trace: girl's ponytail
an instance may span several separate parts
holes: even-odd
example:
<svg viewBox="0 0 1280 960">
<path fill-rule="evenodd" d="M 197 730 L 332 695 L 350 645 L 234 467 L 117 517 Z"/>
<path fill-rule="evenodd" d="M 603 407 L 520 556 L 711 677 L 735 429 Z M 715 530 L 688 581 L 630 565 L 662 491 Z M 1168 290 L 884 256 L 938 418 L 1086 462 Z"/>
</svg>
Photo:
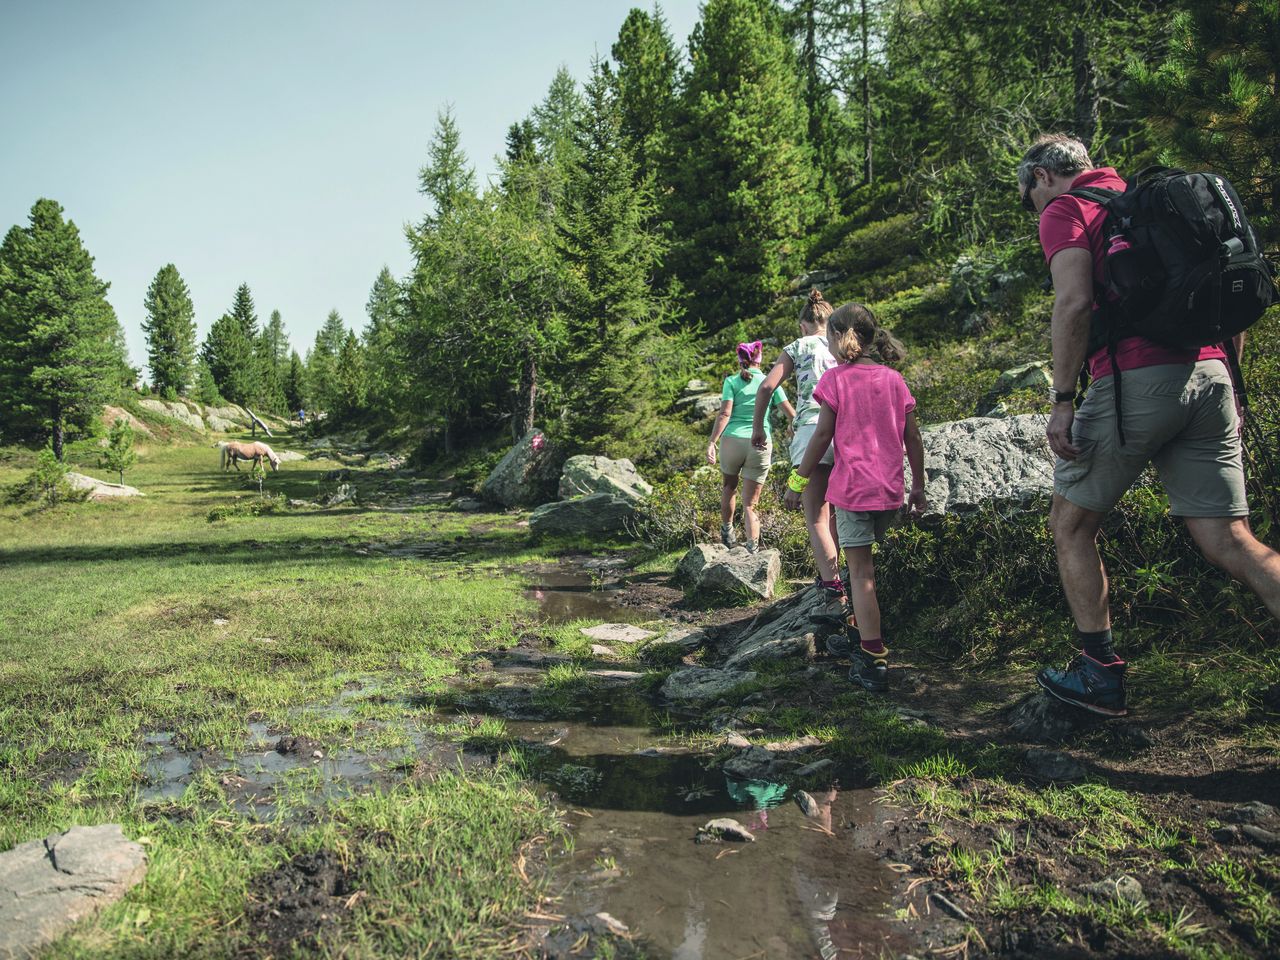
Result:
<svg viewBox="0 0 1280 960">
<path fill-rule="evenodd" d="M 762 356 L 763 343 L 759 340 L 749 342 L 742 342 L 737 345 L 737 355 L 740 363 L 746 363 L 750 366 L 740 369 L 740 376 L 744 382 L 749 382 L 752 378 L 750 367 L 759 364 Z"/>
<path fill-rule="evenodd" d="M 865 355 L 878 362 L 892 364 L 901 362 L 905 357 L 905 349 L 902 343 L 887 330 L 879 327 L 872 311 L 863 304 L 849 303 L 842 306 L 833 313 L 828 321 L 828 332 L 835 335 L 836 357 L 841 362 L 852 362 Z"/>
</svg>

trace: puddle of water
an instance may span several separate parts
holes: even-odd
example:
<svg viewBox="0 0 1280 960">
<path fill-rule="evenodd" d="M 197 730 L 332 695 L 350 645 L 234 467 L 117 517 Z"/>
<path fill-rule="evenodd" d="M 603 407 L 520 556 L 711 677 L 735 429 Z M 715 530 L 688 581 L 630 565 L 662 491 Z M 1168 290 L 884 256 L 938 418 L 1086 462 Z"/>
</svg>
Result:
<svg viewBox="0 0 1280 960">
<path fill-rule="evenodd" d="M 601 588 L 598 581 L 594 581 L 591 573 L 558 568 L 534 572 L 530 577 L 532 581 L 522 596 L 538 603 L 543 622 L 554 625 L 579 620 L 590 619 L 617 622 L 631 622 L 637 619 L 637 614 L 620 603 L 624 590 L 617 587 Z"/>
</svg>

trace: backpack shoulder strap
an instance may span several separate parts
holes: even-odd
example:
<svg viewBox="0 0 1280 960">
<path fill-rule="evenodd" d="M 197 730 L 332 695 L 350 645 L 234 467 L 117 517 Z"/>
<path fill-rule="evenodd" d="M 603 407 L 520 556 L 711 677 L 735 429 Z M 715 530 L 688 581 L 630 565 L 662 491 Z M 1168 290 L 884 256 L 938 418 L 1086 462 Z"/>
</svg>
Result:
<svg viewBox="0 0 1280 960">
<path fill-rule="evenodd" d="M 1123 195 L 1122 191 L 1104 188 L 1082 187 L 1068 191 L 1064 195 L 1068 195 L 1098 203 L 1105 207 L 1115 198 Z"/>
</svg>

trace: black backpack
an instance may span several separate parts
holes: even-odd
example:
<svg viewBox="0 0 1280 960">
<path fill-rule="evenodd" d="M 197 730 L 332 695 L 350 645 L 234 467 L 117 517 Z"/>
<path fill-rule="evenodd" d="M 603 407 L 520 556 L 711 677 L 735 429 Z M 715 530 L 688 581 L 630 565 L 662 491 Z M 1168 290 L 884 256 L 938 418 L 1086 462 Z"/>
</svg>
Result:
<svg viewBox="0 0 1280 960">
<path fill-rule="evenodd" d="M 1113 359 L 1117 342 L 1126 336 L 1141 336 L 1171 348 L 1191 349 L 1223 343 L 1239 394 L 1244 395 L 1232 338 L 1252 325 L 1277 299 L 1275 279 L 1234 187 L 1222 175 L 1151 166 L 1129 181 L 1124 192 L 1083 186 L 1065 194 L 1097 202 L 1108 211 L 1103 227 L 1105 283 L 1098 286 L 1089 353 L 1107 347 L 1112 354 L 1119 427 L 1120 376 Z"/>
</svg>

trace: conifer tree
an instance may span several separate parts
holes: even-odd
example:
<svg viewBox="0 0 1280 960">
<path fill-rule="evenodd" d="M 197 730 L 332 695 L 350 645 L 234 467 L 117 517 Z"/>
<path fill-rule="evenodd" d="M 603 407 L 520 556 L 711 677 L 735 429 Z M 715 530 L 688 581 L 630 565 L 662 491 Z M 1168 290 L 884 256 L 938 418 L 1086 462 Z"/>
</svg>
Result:
<svg viewBox="0 0 1280 960">
<path fill-rule="evenodd" d="M 201 348 L 201 357 L 208 369 L 221 396 L 236 404 L 250 404 L 256 402 L 259 381 L 254 343 L 246 338 L 242 322 L 232 315 L 225 312 L 211 327 Z"/>
<path fill-rule="evenodd" d="M 669 264 L 691 294 L 689 308 L 693 317 L 718 329 L 735 318 L 757 312 L 783 287 L 787 272 L 802 265 L 803 235 L 814 214 L 814 172 L 799 78 L 777 5 L 771 0 L 708 0 L 689 42 L 691 68 L 685 83 L 673 136 L 673 192 L 668 209 L 676 235 Z"/>
<path fill-rule="evenodd" d="M 585 89 L 585 109 L 575 128 L 575 163 L 570 167 L 559 231 L 559 248 L 570 269 L 567 352 L 561 367 L 566 399 L 562 429 L 571 446 L 593 446 L 612 455 L 643 453 L 644 436 L 652 427 L 667 383 L 663 375 L 671 367 L 650 365 L 656 354 L 662 354 L 664 305 L 651 286 L 665 246 L 650 224 L 653 216 L 652 177 L 638 177 L 613 74 L 607 63 L 597 60 Z M 634 376 L 638 366 L 650 371 L 642 378 Z"/>
<path fill-rule="evenodd" d="M 302 360 L 296 351 L 292 351 L 284 380 L 283 389 L 289 411 L 295 413 L 306 406 L 306 371 Z"/>
<path fill-rule="evenodd" d="M 474 174 L 460 145 L 460 134 L 450 106 L 438 113 L 436 129 L 429 150 L 429 163 L 421 168 L 419 175 L 421 193 L 431 199 L 435 209 L 424 218 L 424 227 L 429 227 L 448 215 L 458 205 L 475 195 L 476 188 Z"/>
<path fill-rule="evenodd" d="M 147 314 L 142 326 L 148 342 L 148 360 L 154 390 L 169 401 L 185 393 L 192 381 L 196 347 L 196 329 L 193 306 L 187 286 L 173 264 L 167 264 L 159 270 L 148 289 L 143 303 Z"/>
<path fill-rule="evenodd" d="M 1280 4 L 1273 0 L 1186 0 L 1176 17 L 1168 58 L 1154 68 L 1137 59 L 1131 70 L 1132 87 L 1153 128 L 1168 145 L 1166 159 L 1173 164 L 1212 168 L 1225 174 L 1237 188 L 1253 222 L 1272 245 L 1280 241 Z"/>
<path fill-rule="evenodd" d="M 333 412 L 339 401 L 335 379 L 336 363 L 347 333 L 343 320 L 336 310 L 330 310 L 324 324 L 318 332 L 307 360 L 307 393 L 312 403 L 325 412 Z"/>
<path fill-rule="evenodd" d="M 202 353 L 197 359 L 194 366 L 193 383 L 194 399 L 204 405 L 220 405 L 224 403 L 225 399 L 220 393 L 215 379 Z"/>
<path fill-rule="evenodd" d="M 667 145 L 667 139 L 675 108 L 678 55 L 660 8 L 656 4 L 651 14 L 635 7 L 630 11 L 611 50 L 617 68 L 615 81 L 622 131 L 634 155 L 639 178 L 656 176 Z"/>
<path fill-rule="evenodd" d="M 0 246 L 0 409 L 5 412 L 0 427 L 7 439 L 25 441 L 51 438 L 53 455 L 61 461 L 67 431 L 88 429 L 100 414 L 102 403 L 113 398 L 122 385 L 128 367 L 121 346 L 121 331 L 113 310 L 105 296 L 109 285 L 95 276 L 92 257 L 84 247 L 75 223 L 63 218 L 63 208 L 53 200 L 41 199 L 32 206 L 27 227 L 13 226 Z"/>
<path fill-rule="evenodd" d="M 584 110 L 584 103 L 576 83 L 566 66 L 562 65 L 557 69 L 544 100 L 533 108 L 531 117 L 536 141 L 542 158 L 561 170 L 565 170 L 572 161 L 575 150 L 574 141 L 574 129 Z"/>
<path fill-rule="evenodd" d="M 395 407 L 403 391 L 402 382 L 404 364 L 398 350 L 400 341 L 398 329 L 403 316 L 401 288 L 385 265 L 374 282 L 366 306 L 369 321 L 364 330 L 366 398 L 369 407 L 385 415 Z"/>
<path fill-rule="evenodd" d="M 137 458 L 134 446 L 134 432 L 128 421 L 123 418 L 116 418 L 108 434 L 106 447 L 99 458 L 102 466 L 118 474 L 118 481 L 122 486 L 124 482 L 124 472 L 135 463 Z"/>
<path fill-rule="evenodd" d="M 334 366 L 334 413 L 340 419 L 349 419 L 364 409 L 366 390 L 364 358 L 364 351 L 354 331 L 348 331 L 339 350 Z"/>
</svg>

